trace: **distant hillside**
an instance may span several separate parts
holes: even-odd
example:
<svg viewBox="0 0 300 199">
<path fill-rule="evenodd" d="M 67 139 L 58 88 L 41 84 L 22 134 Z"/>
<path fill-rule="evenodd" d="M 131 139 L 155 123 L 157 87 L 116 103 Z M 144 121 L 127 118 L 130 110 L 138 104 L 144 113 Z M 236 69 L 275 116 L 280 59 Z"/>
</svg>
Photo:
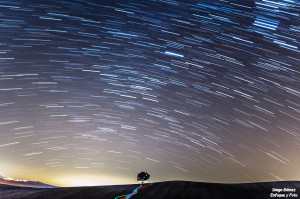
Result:
<svg viewBox="0 0 300 199">
<path fill-rule="evenodd" d="M 9 185 L 21 187 L 25 187 L 42 188 L 54 188 L 54 186 L 53 186 L 39 182 L 31 181 L 21 181 L 11 180 L 7 180 L 3 178 L 0 178 L 0 185 Z"/>
<path fill-rule="evenodd" d="M 140 191 L 131 198 L 134 199 L 194 199 L 261 199 L 280 198 L 279 195 L 275 195 L 271 196 L 271 194 L 293 194 L 294 197 L 288 197 L 295 199 L 300 197 L 300 181 L 270 182 L 256 183 L 234 184 L 206 183 L 179 181 L 171 181 L 167 182 L 153 183 L 145 189 Z M 54 199 L 89 199 L 93 198 L 102 199 L 119 199 L 123 198 L 128 194 L 129 194 L 140 185 L 118 185 L 114 186 L 84 187 L 59 188 L 47 189 L 18 188 L 8 187 L 0 187 L 0 199 Z M 284 189 L 289 190 L 284 193 Z"/>
</svg>

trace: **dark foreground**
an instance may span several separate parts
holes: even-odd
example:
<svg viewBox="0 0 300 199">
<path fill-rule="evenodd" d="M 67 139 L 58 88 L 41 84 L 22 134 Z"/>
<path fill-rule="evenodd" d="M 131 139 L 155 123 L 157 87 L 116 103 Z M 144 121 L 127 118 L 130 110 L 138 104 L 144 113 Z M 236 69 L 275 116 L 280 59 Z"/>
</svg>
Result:
<svg viewBox="0 0 300 199">
<path fill-rule="evenodd" d="M 229 184 L 207 183 L 176 181 L 172 181 L 166 182 L 153 183 L 146 189 L 140 191 L 135 195 L 130 198 L 135 199 L 187 199 L 191 198 L 200 199 L 254 199 L 285 198 L 296 199 L 300 198 L 300 181 L 278 182 L 251 183 L 241 184 Z M 119 196 L 129 194 L 140 185 L 122 185 L 110 186 L 88 187 L 58 188 L 47 189 L 25 188 L 4 185 L 0 185 L 0 198 L 3 199 L 113 199 Z"/>
</svg>

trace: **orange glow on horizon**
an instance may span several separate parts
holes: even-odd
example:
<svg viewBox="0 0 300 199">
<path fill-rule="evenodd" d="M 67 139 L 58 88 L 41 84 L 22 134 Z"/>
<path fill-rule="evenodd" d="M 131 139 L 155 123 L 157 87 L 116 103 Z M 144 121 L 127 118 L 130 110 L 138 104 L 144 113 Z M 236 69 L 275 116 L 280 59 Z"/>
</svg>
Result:
<svg viewBox="0 0 300 199">
<path fill-rule="evenodd" d="M 98 186 L 113 185 L 130 184 L 137 183 L 133 180 L 135 179 L 129 179 L 113 177 L 105 176 L 82 175 L 81 175 L 78 175 L 74 176 L 67 176 L 60 178 L 56 180 L 56 184 L 59 186 L 68 187 L 90 186 Z"/>
</svg>

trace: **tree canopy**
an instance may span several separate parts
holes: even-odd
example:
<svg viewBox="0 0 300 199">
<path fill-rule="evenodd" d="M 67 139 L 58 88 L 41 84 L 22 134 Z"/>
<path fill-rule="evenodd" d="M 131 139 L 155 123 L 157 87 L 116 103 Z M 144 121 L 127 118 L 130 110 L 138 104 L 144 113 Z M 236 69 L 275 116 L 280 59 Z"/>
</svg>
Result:
<svg viewBox="0 0 300 199">
<path fill-rule="evenodd" d="M 142 181 L 142 183 L 150 178 L 150 176 L 147 172 L 143 171 L 139 173 L 138 173 L 137 177 L 137 181 Z"/>
</svg>

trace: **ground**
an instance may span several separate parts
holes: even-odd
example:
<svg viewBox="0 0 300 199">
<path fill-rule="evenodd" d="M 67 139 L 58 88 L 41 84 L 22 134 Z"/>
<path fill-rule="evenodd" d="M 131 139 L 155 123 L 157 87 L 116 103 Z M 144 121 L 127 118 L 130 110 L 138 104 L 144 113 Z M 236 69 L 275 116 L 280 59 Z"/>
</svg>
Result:
<svg viewBox="0 0 300 199">
<path fill-rule="evenodd" d="M 150 186 L 134 195 L 130 198 L 137 199 L 155 199 L 187 199 L 191 198 L 204 199 L 259 199 L 280 198 L 283 194 L 289 198 L 294 199 L 300 198 L 300 181 L 278 182 L 249 183 L 241 184 L 202 183 L 198 182 L 173 181 L 163 182 L 148 184 Z M 123 185 L 107 186 L 85 187 L 60 188 L 46 189 L 24 188 L 10 186 L 0 185 L 0 198 L 3 199 L 72 199 L 89 199 L 93 198 L 102 199 L 113 199 L 120 196 L 132 193 L 133 190 L 141 185 Z"/>
</svg>

